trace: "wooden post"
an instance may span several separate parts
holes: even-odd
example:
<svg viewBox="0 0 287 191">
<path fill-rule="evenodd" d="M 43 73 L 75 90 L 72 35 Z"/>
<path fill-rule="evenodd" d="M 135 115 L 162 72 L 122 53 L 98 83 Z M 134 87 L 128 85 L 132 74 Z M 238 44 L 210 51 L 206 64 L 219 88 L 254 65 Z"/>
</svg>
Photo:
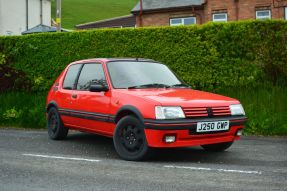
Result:
<svg viewBox="0 0 287 191">
<path fill-rule="evenodd" d="M 61 27 L 62 29 L 61 22 L 61 16 L 62 18 L 61 13 L 61 0 L 57 0 L 56 11 L 56 18 L 57 28 L 57 32 L 61 32 Z"/>
</svg>

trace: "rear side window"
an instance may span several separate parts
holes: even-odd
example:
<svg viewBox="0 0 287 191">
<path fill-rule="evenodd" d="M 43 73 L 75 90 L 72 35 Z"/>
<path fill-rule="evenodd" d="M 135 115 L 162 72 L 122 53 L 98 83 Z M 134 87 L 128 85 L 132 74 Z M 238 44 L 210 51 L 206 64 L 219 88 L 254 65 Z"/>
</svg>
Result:
<svg viewBox="0 0 287 191">
<path fill-rule="evenodd" d="M 80 64 L 74 64 L 76 65 L 71 65 L 68 70 L 64 80 L 63 87 L 63 89 L 71 90 L 74 89 L 74 88 L 76 81 L 77 76 L 82 65 Z"/>
<path fill-rule="evenodd" d="M 104 71 L 101 64 L 96 64 L 96 63 L 94 64 L 85 64 L 82 69 L 79 78 L 77 86 L 77 90 L 83 90 L 81 91 L 89 90 L 90 86 L 93 85 L 100 84 L 106 86 L 106 81 Z"/>
</svg>

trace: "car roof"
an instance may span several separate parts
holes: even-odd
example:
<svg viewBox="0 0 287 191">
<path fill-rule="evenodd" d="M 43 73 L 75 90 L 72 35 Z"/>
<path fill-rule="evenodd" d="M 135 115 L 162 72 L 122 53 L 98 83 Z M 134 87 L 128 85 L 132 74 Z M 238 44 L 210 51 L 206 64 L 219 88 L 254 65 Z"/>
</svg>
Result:
<svg viewBox="0 0 287 191">
<path fill-rule="evenodd" d="M 151 59 L 139 58 L 90 58 L 92 59 L 87 59 L 76 61 L 70 64 L 90 63 L 88 62 L 104 62 L 104 63 L 108 62 L 123 61 L 134 61 L 149 62 L 147 61 L 151 62 L 155 62 L 155 61 Z"/>
</svg>

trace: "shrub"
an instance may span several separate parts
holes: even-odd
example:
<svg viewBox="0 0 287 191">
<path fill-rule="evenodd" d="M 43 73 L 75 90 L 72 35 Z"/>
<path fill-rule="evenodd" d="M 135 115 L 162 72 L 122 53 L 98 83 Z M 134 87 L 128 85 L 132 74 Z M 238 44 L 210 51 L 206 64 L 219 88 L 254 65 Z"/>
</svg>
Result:
<svg viewBox="0 0 287 191">
<path fill-rule="evenodd" d="M 266 81 L 275 84 L 286 82 L 287 76 L 286 61 L 287 63 L 287 36 L 286 32 L 287 27 L 287 23 L 283 21 L 246 21 L 242 22 L 220 23 L 211 23 L 200 26 L 127 29 L 108 29 L 65 33 L 41 34 L 13 37 L 0 37 L 0 49 L 7 60 L 9 60 L 8 65 L 16 70 L 23 71 L 33 86 L 32 89 L 36 91 L 47 91 L 55 79 L 67 64 L 73 61 L 86 58 L 97 57 L 140 57 L 151 58 L 167 64 L 180 76 L 189 84 L 198 89 L 204 89 L 213 90 L 223 86 L 257 86 L 259 82 Z"/>
<path fill-rule="evenodd" d="M 239 99 L 244 104 L 249 120 L 246 131 L 250 134 L 287 135 L 286 117 L 287 105 L 286 101 L 287 93 L 286 89 L 287 81 L 287 21 L 242 21 L 240 22 L 218 23 L 211 23 L 200 26 L 124 29 L 108 29 L 63 33 L 44 34 L 10 37 L 0 37 L 0 93 L 0 125 L 13 125 L 25 127 L 43 127 L 45 123 L 44 112 L 45 98 L 46 93 L 56 78 L 69 62 L 81 59 L 103 57 L 133 57 L 150 58 L 165 63 L 179 75 L 186 83 L 190 84 L 193 88 L 218 92 Z M 26 90 L 26 93 L 14 93 L 21 90 Z M 14 117 L 18 119 L 10 120 Z"/>
</svg>

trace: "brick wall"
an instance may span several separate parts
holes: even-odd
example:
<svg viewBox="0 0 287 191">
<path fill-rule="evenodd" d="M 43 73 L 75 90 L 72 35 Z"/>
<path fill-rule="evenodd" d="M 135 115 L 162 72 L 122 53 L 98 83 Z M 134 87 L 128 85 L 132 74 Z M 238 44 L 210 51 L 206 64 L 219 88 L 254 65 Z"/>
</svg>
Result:
<svg viewBox="0 0 287 191">
<path fill-rule="evenodd" d="M 202 23 L 201 18 L 203 14 L 203 10 L 197 10 L 193 11 L 190 7 L 190 10 L 176 11 L 157 12 L 151 13 L 144 13 L 142 17 L 142 22 L 143 26 L 163 26 L 170 25 L 170 20 L 171 18 L 190 17 L 196 17 L 197 23 L 200 24 Z M 137 26 L 139 26 L 139 17 L 137 17 Z"/>
<path fill-rule="evenodd" d="M 196 16 L 197 20 L 197 24 L 200 24 L 208 22 L 212 20 L 213 13 L 227 13 L 228 17 L 228 21 L 235 21 L 239 20 L 256 19 L 256 10 L 270 10 L 271 12 L 272 19 L 285 19 L 285 7 L 287 7 L 287 0 L 207 0 L 207 3 L 203 6 L 194 10 L 191 8 L 187 8 L 184 10 L 167 10 L 150 13 L 144 13 L 142 17 L 142 21 L 143 26 L 165 26 L 170 24 L 170 18 L 185 17 L 192 16 Z M 140 26 L 139 17 L 137 15 L 137 26 Z"/>
</svg>

